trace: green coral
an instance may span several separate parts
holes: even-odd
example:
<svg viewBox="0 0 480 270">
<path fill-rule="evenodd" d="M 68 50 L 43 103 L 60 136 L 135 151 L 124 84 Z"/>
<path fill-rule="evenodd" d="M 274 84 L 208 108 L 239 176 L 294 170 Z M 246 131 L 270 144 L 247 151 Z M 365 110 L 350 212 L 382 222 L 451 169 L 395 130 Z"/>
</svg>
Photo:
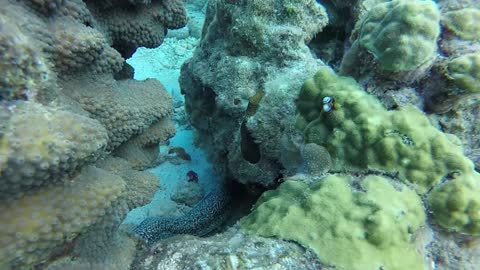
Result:
<svg viewBox="0 0 480 270">
<path fill-rule="evenodd" d="M 440 33 L 440 14 L 434 1 L 410 0 L 395 0 L 381 3 L 374 6 L 359 23 L 359 41 L 360 45 L 372 53 L 379 62 L 381 68 L 385 70 L 394 71 L 404 71 L 413 70 L 425 63 L 433 59 L 437 50 L 437 39 Z"/>
<path fill-rule="evenodd" d="M 374 96 L 367 94 L 352 78 L 335 75 L 329 68 L 321 68 L 313 78 L 306 81 L 301 89 L 297 103 L 299 114 L 297 126 L 304 131 L 304 135 L 307 143 L 315 143 L 326 147 L 332 156 L 337 169 L 342 169 L 346 167 L 352 170 L 372 168 L 398 174 L 399 178 L 414 185 L 418 193 L 423 193 L 440 181 L 443 177 L 453 172 L 469 173 L 473 171 L 473 163 L 463 155 L 462 150 L 450 141 L 446 135 L 432 126 L 426 116 L 416 108 L 407 107 L 394 111 L 388 111 L 383 106 Z M 327 96 L 334 97 L 336 101 L 336 109 L 328 113 L 322 111 L 323 103 L 322 99 Z"/>
<path fill-rule="evenodd" d="M 480 39 L 480 23 L 479 25 L 480 17 L 480 10 L 475 8 L 467 8 L 459 10 L 447 12 L 445 12 L 443 22 L 446 28 L 447 28 L 461 38 L 465 40 L 472 40 L 472 41 Z"/>
<path fill-rule="evenodd" d="M 447 64 L 447 77 L 451 79 L 455 85 L 456 85 L 467 94 L 480 93 L 480 53 L 469 53 L 453 59 Z"/>
<path fill-rule="evenodd" d="M 428 203 L 430 208 L 437 223 L 443 227 L 455 232 L 471 234 L 472 235 L 480 235 L 480 180 L 480 176 L 477 172 L 471 174 L 461 175 L 455 179 L 448 182 L 434 189 L 429 195 Z"/>
<path fill-rule="evenodd" d="M 292 240 L 312 249 L 324 264 L 335 266 L 335 269 L 423 269 L 423 263 L 411 242 L 412 235 L 425 222 L 425 213 L 420 199 L 414 191 L 404 186 L 394 186 L 387 179 L 377 176 L 368 176 L 359 183 L 362 191 L 352 190 L 353 178 L 338 176 L 329 176 L 310 186 L 302 182 L 287 181 L 275 190 L 264 193 L 257 203 L 253 212 L 241 221 L 242 229 L 248 233 L 269 237 L 276 236 L 288 240 Z"/>
</svg>

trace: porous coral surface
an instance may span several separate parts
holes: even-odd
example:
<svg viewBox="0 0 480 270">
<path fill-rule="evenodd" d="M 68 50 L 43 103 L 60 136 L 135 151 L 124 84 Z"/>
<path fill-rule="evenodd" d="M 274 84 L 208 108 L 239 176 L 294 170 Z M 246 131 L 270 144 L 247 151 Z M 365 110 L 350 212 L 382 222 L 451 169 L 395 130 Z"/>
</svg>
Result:
<svg viewBox="0 0 480 270">
<path fill-rule="evenodd" d="M 135 240 L 118 235 L 118 228 L 128 211 L 149 202 L 159 185 L 159 179 L 152 174 L 135 170 L 127 160 L 117 158 L 112 160 L 112 153 L 117 147 L 135 137 L 141 147 L 155 148 L 175 132 L 169 119 L 172 109 L 170 96 L 158 81 L 137 82 L 125 75 L 117 76 L 120 71 L 128 70 L 123 57 L 140 46 L 159 46 L 168 28 L 179 28 L 187 22 L 182 1 L 114 1 L 109 4 L 96 1 L 26 0 L 22 1 L 3 1 L 0 10 L 0 69 L 3 75 L 0 81 L 0 181 L 1 187 L 0 269 L 23 269 L 46 268 L 50 265 L 63 265 L 63 269 L 128 269 L 135 251 Z M 123 25 L 127 28 L 133 24 L 143 31 L 129 35 L 132 31 L 112 30 L 112 25 Z M 158 156 L 158 148 L 141 165 L 146 167 L 151 166 Z M 123 242 L 126 248 L 123 259 L 117 256 Z M 127 14 L 131 17 L 116 17 L 112 24 L 112 14 Z M 76 259 L 62 261 L 56 264 L 62 256 Z M 128 21 L 133 15 L 137 20 Z"/>
</svg>

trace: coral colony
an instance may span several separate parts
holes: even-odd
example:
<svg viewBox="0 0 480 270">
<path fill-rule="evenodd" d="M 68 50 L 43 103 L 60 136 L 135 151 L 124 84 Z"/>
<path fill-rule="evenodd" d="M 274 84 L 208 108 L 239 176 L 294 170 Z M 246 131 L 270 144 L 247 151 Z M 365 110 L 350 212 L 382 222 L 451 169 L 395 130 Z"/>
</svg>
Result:
<svg viewBox="0 0 480 270">
<path fill-rule="evenodd" d="M 433 269 L 479 269 L 480 257 L 480 0 L 244 0 L 20 0 L 0 3 L 0 259 L 0 270 L 55 269 L 131 270 L 135 269 L 312 269 L 374 270 Z"/>
</svg>

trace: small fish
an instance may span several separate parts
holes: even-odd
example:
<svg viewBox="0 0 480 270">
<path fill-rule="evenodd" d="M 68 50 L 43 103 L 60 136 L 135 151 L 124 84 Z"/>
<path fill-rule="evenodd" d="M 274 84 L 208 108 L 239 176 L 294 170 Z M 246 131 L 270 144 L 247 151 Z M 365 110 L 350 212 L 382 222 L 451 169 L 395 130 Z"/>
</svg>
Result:
<svg viewBox="0 0 480 270">
<path fill-rule="evenodd" d="M 188 160 L 189 161 L 191 160 L 191 156 L 183 149 L 185 148 L 179 147 L 173 147 L 169 148 L 168 154 L 170 154 L 174 153 L 180 158 L 184 160 Z"/>
<path fill-rule="evenodd" d="M 188 182 L 197 182 L 198 180 L 198 174 L 192 170 L 191 170 L 187 172 Z"/>
<path fill-rule="evenodd" d="M 325 112 L 329 112 L 333 110 L 338 109 L 338 106 L 336 102 L 335 98 L 328 96 L 327 96 L 322 99 L 323 104 L 322 109 Z"/>
</svg>

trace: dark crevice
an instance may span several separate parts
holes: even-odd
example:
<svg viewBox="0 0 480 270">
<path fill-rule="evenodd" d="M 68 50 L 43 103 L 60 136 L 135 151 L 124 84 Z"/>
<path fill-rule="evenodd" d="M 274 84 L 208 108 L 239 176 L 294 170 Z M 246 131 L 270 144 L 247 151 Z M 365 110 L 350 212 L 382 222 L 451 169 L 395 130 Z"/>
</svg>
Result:
<svg viewBox="0 0 480 270">
<path fill-rule="evenodd" d="M 249 162 L 253 164 L 255 164 L 259 162 L 261 158 L 260 150 L 259 145 L 255 142 L 253 137 L 248 129 L 246 125 L 246 120 L 244 120 L 241 126 L 240 133 L 241 131 L 241 147 L 242 157 Z"/>
</svg>

